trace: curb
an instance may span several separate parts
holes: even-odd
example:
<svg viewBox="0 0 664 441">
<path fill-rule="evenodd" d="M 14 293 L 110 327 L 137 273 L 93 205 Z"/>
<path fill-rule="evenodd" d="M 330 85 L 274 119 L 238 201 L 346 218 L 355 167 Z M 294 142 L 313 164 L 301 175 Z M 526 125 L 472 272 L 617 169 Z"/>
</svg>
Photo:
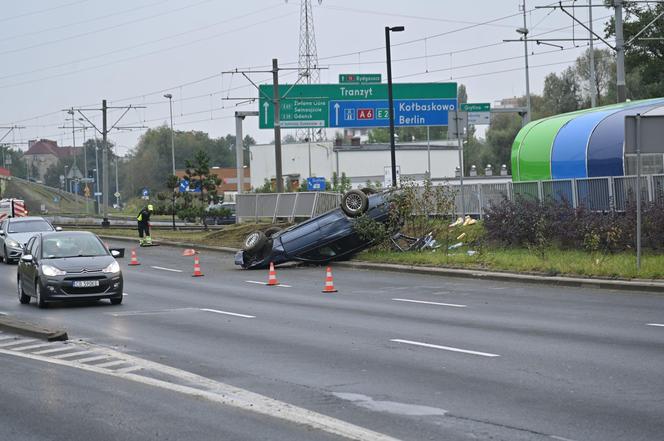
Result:
<svg viewBox="0 0 664 441">
<path fill-rule="evenodd" d="M 8 330 L 17 334 L 41 339 L 49 341 L 63 341 L 68 340 L 67 332 L 63 330 L 53 330 L 45 328 L 9 317 L 5 316 L 0 316 L 0 329 Z"/>
<path fill-rule="evenodd" d="M 365 262 L 338 262 L 336 266 L 358 269 L 367 269 L 396 272 L 402 272 L 431 275 L 490 280 L 537 284 L 604 289 L 609 289 L 631 291 L 639 291 L 664 294 L 664 283 L 651 281 L 636 281 L 620 280 L 598 279 L 571 277 L 508 273 L 466 269 L 444 268 Z"/>
<path fill-rule="evenodd" d="M 383 263 L 357 261 L 355 262 L 335 262 L 335 266 L 358 269 L 366 269 L 403 272 L 428 275 L 503 281 L 507 281 L 523 283 L 604 289 L 635 291 L 664 294 L 664 282 L 644 280 L 619 280 L 573 277 L 537 275 L 467 269 L 447 268 L 441 268 Z M 204 250 L 231 253 L 237 252 L 236 248 L 211 246 L 189 243 L 165 241 L 159 241 L 165 245 L 186 248 L 194 248 Z M 135 239 L 119 236 L 99 235 L 103 238 L 120 241 L 135 242 Z"/>
</svg>

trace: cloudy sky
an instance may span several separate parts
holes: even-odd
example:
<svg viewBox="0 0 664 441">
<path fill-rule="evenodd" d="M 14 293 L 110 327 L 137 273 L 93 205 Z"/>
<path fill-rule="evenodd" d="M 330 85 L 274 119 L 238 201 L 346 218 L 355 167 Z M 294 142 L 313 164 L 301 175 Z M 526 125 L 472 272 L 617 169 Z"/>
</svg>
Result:
<svg viewBox="0 0 664 441">
<path fill-rule="evenodd" d="M 163 94 L 172 93 L 175 129 L 204 131 L 215 137 L 234 132 L 234 110 L 258 110 L 257 102 L 239 103 L 223 98 L 257 97 L 257 92 L 243 75 L 221 73 L 237 68 L 266 69 L 276 56 L 284 67 L 297 67 L 299 40 L 300 0 L 28 0 L 5 2 L 0 20 L 0 126 L 25 125 L 4 139 L 26 148 L 27 139 L 50 138 L 62 145 L 71 145 L 71 129 L 60 129 L 68 115 L 62 109 L 73 107 L 98 108 L 106 98 L 111 106 L 135 105 L 147 108 L 130 110 L 119 125 L 153 127 L 169 122 L 169 105 Z M 466 84 L 470 102 L 491 102 L 525 93 L 523 44 L 502 41 L 520 37 L 514 30 L 524 25 L 519 10 L 520 0 L 322 0 L 312 0 L 314 19 L 321 82 L 337 82 L 339 73 L 382 73 L 385 79 L 384 26 L 404 25 L 407 31 L 393 35 L 393 75 L 398 82 L 456 82 Z M 563 42 L 564 49 L 534 44 L 530 45 L 531 91 L 541 93 L 546 73 L 564 70 L 586 47 L 587 42 Z M 546 38 L 586 38 L 589 34 L 558 10 L 534 9 L 555 2 L 544 0 L 526 0 L 527 18 L 531 35 Z M 122 154 L 133 148 L 144 129 L 113 132 L 110 136 Z M 255 118 L 248 118 L 244 131 L 263 143 L 274 139 L 270 130 L 259 130 Z M 594 7 L 593 17 L 596 28 L 602 29 L 612 10 Z M 294 82 L 297 72 L 283 70 L 280 82 Z M 271 75 L 259 72 L 249 76 L 255 82 L 267 82 Z M 576 9 L 578 19 L 588 20 L 587 8 Z M 100 112 L 86 112 L 95 123 L 100 122 Z M 111 124 L 120 116 L 119 109 L 108 115 Z M 577 0 L 576 5 L 587 5 L 587 0 Z"/>
</svg>

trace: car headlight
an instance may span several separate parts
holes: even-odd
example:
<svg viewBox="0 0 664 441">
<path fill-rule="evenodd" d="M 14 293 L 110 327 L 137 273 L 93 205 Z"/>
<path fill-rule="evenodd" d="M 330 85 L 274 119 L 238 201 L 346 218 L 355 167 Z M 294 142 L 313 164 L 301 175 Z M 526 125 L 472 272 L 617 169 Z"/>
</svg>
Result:
<svg viewBox="0 0 664 441">
<path fill-rule="evenodd" d="M 117 261 L 114 261 L 101 271 L 104 273 L 119 273 L 120 271 L 120 267 Z"/>
<path fill-rule="evenodd" d="M 42 273 L 47 276 L 61 276 L 66 274 L 66 272 L 59 269 L 53 266 L 44 264 L 43 266 L 42 264 Z"/>
<path fill-rule="evenodd" d="M 15 248 L 21 248 L 21 247 L 20 243 L 12 239 L 8 239 L 4 242 L 10 247 Z"/>
</svg>

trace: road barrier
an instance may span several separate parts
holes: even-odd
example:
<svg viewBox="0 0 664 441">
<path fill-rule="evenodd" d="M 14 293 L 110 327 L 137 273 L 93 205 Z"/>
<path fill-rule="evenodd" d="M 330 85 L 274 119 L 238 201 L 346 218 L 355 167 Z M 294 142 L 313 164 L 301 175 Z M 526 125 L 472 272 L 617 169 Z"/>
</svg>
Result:
<svg viewBox="0 0 664 441">
<path fill-rule="evenodd" d="M 237 222 L 255 222 L 268 220 L 275 223 L 277 219 L 286 219 L 292 222 L 296 218 L 310 218 L 326 212 L 338 207 L 341 199 L 341 194 L 328 192 L 294 192 L 290 193 L 245 193 L 236 195 L 236 216 Z"/>
</svg>

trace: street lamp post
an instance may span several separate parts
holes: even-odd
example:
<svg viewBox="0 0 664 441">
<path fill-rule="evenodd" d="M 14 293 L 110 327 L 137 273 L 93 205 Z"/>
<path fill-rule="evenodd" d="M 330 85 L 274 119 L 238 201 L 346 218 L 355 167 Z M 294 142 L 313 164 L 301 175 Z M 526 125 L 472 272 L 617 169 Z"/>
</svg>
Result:
<svg viewBox="0 0 664 441">
<path fill-rule="evenodd" d="M 392 186 L 396 188 L 397 186 L 396 160 L 395 149 L 395 138 L 394 115 L 394 104 L 392 82 L 391 59 L 390 32 L 401 32 L 405 30 L 405 26 L 398 26 L 392 27 L 386 26 L 385 29 L 386 55 L 388 86 L 389 127 L 390 131 L 390 145 L 391 157 L 392 179 Z"/>
<path fill-rule="evenodd" d="M 531 101 L 529 81 L 528 47 L 528 35 L 529 31 L 527 27 L 526 16 L 526 0 L 522 0 L 523 23 L 523 27 L 516 30 L 519 34 L 523 35 L 524 47 L 525 72 L 526 90 L 526 103 L 527 113 L 524 119 L 524 124 L 528 123 L 531 119 Z"/>
<path fill-rule="evenodd" d="M 169 100 L 170 115 L 171 133 L 171 139 L 172 161 L 172 173 L 175 177 L 176 172 L 175 165 L 174 140 L 173 122 L 172 103 L 172 93 L 162 95 Z M 175 197 L 172 197 L 172 229 L 174 230 L 176 229 L 175 222 Z"/>
</svg>

